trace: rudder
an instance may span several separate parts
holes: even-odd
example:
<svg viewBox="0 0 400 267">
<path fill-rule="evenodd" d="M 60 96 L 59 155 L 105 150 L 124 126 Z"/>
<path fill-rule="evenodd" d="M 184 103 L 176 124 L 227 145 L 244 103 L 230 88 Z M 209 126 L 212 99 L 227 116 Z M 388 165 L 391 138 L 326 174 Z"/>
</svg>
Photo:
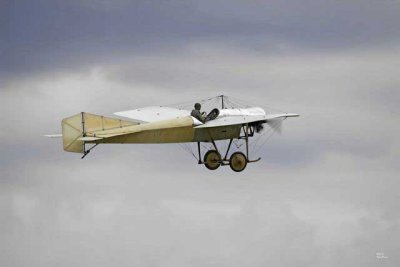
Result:
<svg viewBox="0 0 400 267">
<path fill-rule="evenodd" d="M 105 130 L 124 127 L 138 124 L 138 123 L 121 120 L 83 112 L 80 113 L 62 120 L 62 127 L 63 147 L 65 151 L 79 153 L 85 153 L 85 141 L 79 140 L 81 137 L 85 137 L 87 132 L 92 132 L 101 130 Z"/>
</svg>

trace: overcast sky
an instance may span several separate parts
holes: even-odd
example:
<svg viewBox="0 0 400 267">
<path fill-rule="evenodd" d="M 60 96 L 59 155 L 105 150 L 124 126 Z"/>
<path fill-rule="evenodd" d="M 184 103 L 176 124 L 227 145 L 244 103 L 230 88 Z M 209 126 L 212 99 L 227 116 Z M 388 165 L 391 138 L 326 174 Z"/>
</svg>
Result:
<svg viewBox="0 0 400 267">
<path fill-rule="evenodd" d="M 400 2 L 396 0 L 301 0 L 264 1 L 260 0 L 207 1 L 51 0 L 0 1 L 0 121 L 0 266 L 286 266 L 399 266 L 400 234 L 400 140 Z M 239 174 L 226 167 L 210 172 L 177 145 L 101 145 L 82 161 L 78 154 L 63 152 L 61 140 L 44 138 L 42 134 L 59 133 L 62 118 L 84 111 L 109 116 L 114 112 L 151 105 L 166 105 L 211 97 L 224 94 L 270 110 L 277 109 L 301 114 L 300 118 L 289 119 L 284 122 L 282 135 L 273 135 L 257 154 L 263 159 Z"/>
</svg>

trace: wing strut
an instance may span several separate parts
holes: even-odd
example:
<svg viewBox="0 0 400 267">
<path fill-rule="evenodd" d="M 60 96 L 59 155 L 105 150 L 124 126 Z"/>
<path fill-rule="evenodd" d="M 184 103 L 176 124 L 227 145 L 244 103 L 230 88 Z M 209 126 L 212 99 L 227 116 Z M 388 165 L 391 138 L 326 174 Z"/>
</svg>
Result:
<svg viewBox="0 0 400 267">
<path fill-rule="evenodd" d="M 249 158 L 249 136 L 248 132 L 249 128 L 249 124 L 248 123 L 244 126 L 245 130 L 245 134 L 246 148 L 246 154 L 248 160 Z"/>
<path fill-rule="evenodd" d="M 243 138 L 245 139 L 246 147 L 246 153 L 247 161 L 248 163 L 260 161 L 259 160 L 262 158 L 260 157 L 254 160 L 250 160 L 249 155 L 249 137 L 252 137 L 254 134 L 255 129 L 253 128 L 252 130 L 252 126 L 247 123 L 245 124 L 243 124 L 243 131 L 245 135 L 238 138 Z M 255 127 L 254 125 L 253 127 Z"/>
<path fill-rule="evenodd" d="M 202 164 L 201 155 L 201 153 L 200 142 L 197 142 L 198 150 L 199 157 L 198 160 L 198 164 Z"/>
<path fill-rule="evenodd" d="M 233 142 L 233 138 L 231 138 L 229 144 L 225 155 L 223 160 L 228 160 L 227 157 L 228 154 L 232 143 Z"/>
</svg>

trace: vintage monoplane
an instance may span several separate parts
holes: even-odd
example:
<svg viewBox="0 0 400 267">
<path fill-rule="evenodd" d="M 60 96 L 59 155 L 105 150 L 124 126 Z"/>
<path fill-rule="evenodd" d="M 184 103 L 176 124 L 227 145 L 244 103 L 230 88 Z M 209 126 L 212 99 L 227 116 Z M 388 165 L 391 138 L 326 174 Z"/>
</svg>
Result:
<svg viewBox="0 0 400 267">
<path fill-rule="evenodd" d="M 214 107 L 204 118 L 203 122 L 192 116 L 190 110 L 165 106 L 148 107 L 113 113 L 125 119 L 111 118 L 82 112 L 62 120 L 62 135 L 64 151 L 82 153 L 84 158 L 93 148 L 100 144 L 141 144 L 184 143 L 192 142 L 197 143 L 198 157 L 198 164 L 204 164 L 209 170 L 215 170 L 220 166 L 229 165 L 233 171 L 239 172 L 245 169 L 248 163 L 259 161 L 260 157 L 252 161 L 249 157 L 249 138 L 261 131 L 265 123 L 271 126 L 273 122 L 280 121 L 289 117 L 298 117 L 298 114 L 288 113 L 267 114 L 264 109 L 257 107 L 234 108 L 227 105 L 223 100 L 228 98 L 222 95 L 217 97 L 221 100 L 220 107 Z M 229 155 L 232 142 L 241 139 L 245 140 L 245 152 L 237 151 Z M 229 140 L 229 144 L 223 156 L 215 143 L 219 140 Z M 212 148 L 207 151 L 202 158 L 201 143 L 212 143 Z M 48 135 L 48 137 L 56 137 L 56 135 Z"/>
</svg>

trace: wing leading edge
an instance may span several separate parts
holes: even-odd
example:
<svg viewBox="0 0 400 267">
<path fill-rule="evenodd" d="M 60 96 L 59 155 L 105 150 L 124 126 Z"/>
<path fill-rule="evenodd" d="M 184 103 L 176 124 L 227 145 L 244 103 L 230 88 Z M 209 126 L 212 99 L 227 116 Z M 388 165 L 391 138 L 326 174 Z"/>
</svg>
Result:
<svg viewBox="0 0 400 267">
<path fill-rule="evenodd" d="M 299 114 L 293 113 L 282 113 L 278 114 L 256 115 L 229 116 L 225 117 L 221 117 L 211 121 L 209 121 L 202 125 L 194 127 L 197 128 L 207 128 L 225 126 L 241 124 L 243 124 L 260 121 L 267 121 L 282 118 L 295 117 L 299 117 Z"/>
</svg>

